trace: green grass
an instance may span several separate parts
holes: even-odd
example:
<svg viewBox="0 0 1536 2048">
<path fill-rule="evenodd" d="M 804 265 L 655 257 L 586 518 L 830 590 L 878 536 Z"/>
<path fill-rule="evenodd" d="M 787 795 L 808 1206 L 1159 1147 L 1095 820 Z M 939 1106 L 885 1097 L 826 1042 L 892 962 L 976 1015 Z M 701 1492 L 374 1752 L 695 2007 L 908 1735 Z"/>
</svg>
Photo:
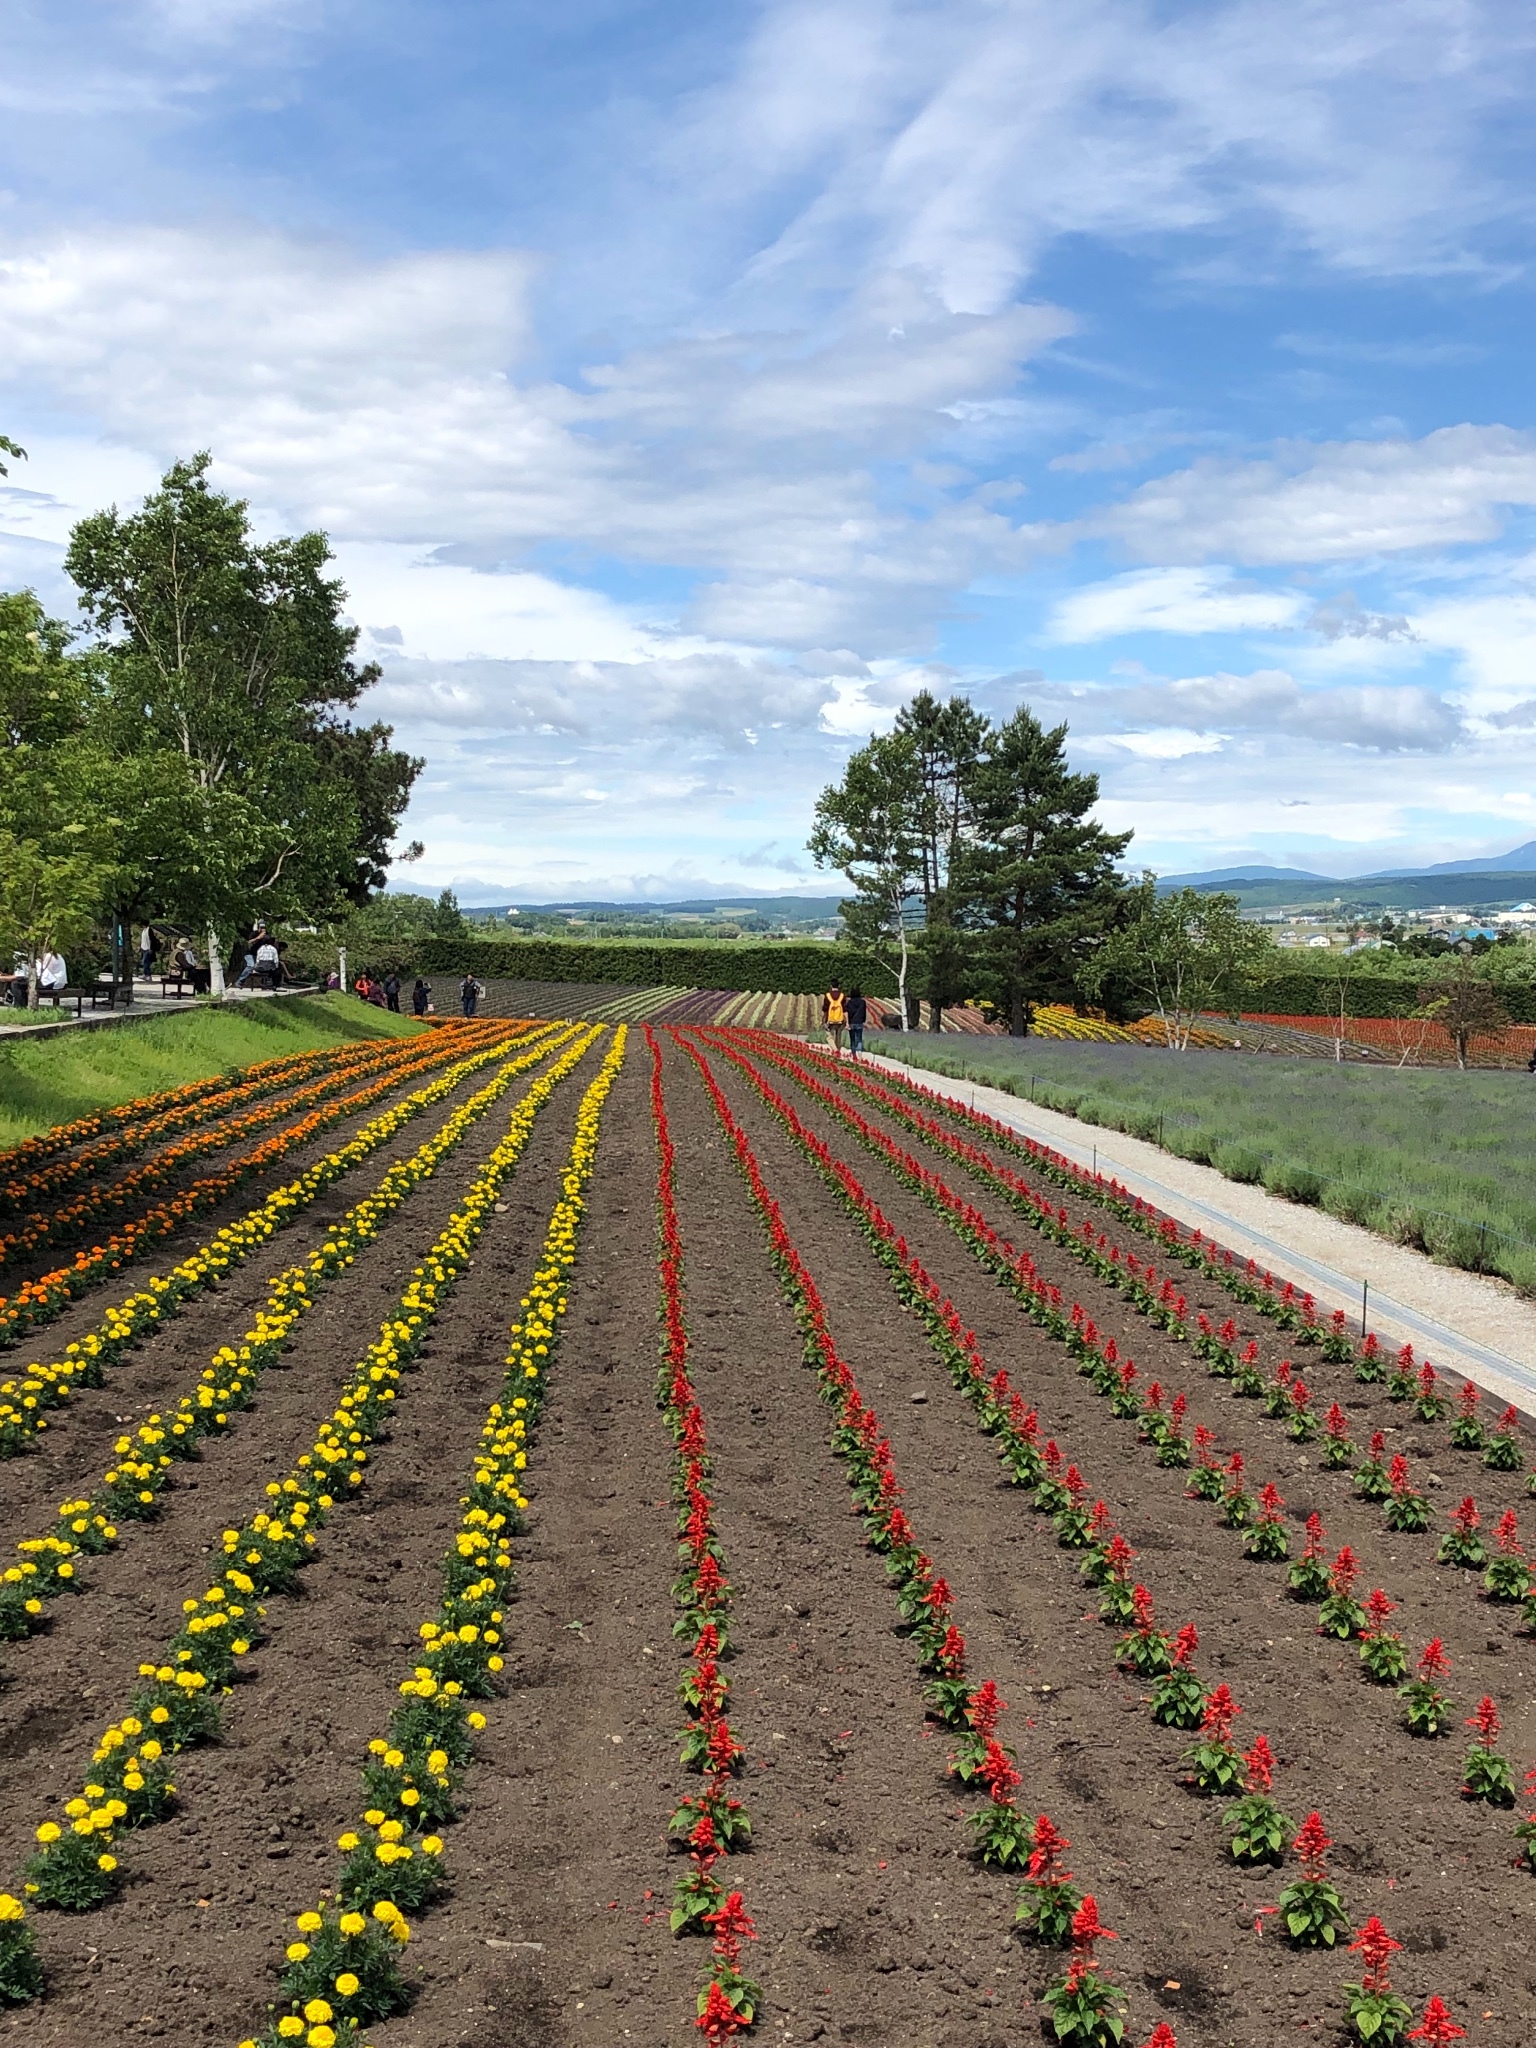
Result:
<svg viewBox="0 0 1536 2048">
<path fill-rule="evenodd" d="M 66 1031 L 8 1044 L 0 1037 L 0 1147 L 97 1109 L 258 1062 L 357 1039 L 409 1035 L 420 1029 L 412 1018 L 387 1013 L 349 996 L 324 995 L 243 1002 L 179 1011 L 127 1025 Z"/>
<path fill-rule="evenodd" d="M 871 1047 L 918 1066 L 999 1086 L 1091 1123 L 1146 1139 L 1185 1159 L 1212 1165 L 1233 1180 L 1255 1183 L 1464 1268 L 1497 1272 L 1536 1295 L 1536 1079 L 1520 1072 L 1391 1069 L 1225 1053 L 1041 1040 L 940 1042 L 918 1035 L 871 1040 Z"/>
</svg>

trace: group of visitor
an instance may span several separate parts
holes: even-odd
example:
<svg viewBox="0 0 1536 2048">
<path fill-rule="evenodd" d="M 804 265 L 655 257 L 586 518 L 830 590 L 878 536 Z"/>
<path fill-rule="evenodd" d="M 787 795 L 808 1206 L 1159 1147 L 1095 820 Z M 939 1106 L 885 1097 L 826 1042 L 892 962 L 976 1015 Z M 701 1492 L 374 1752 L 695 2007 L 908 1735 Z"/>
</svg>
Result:
<svg viewBox="0 0 1536 2048">
<path fill-rule="evenodd" d="M 821 1013 L 829 1044 L 842 1051 L 844 1029 L 848 1032 L 849 1050 L 854 1057 L 860 1056 L 864 1049 L 864 1036 L 868 1015 L 867 1000 L 858 988 L 845 995 L 835 982 L 822 998 Z"/>
</svg>

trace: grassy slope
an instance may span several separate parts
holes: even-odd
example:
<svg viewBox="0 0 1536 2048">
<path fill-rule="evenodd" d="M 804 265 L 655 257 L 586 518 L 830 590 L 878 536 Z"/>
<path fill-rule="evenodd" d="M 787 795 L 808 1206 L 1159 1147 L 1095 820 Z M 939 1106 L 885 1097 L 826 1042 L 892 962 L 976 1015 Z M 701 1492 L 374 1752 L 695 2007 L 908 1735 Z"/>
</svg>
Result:
<svg viewBox="0 0 1536 2048">
<path fill-rule="evenodd" d="M 1500 1272 L 1527 1291 L 1536 1292 L 1536 1080 L 1521 1073 L 1400 1070 L 1221 1053 L 1029 1040 L 942 1042 L 916 1035 L 872 1040 L 872 1047 L 943 1073 L 970 1075 L 1100 1125 L 1157 1141 L 1179 1156 L 1212 1164 L 1233 1179 L 1256 1182 L 1407 1243 L 1417 1244 L 1450 1263 Z"/>
<path fill-rule="evenodd" d="M 132 1025 L 73 1031 L 7 1044 L 0 1038 L 0 1145 L 8 1144 L 94 1109 L 183 1084 L 206 1075 L 349 1040 L 404 1035 L 420 1029 L 413 1019 L 383 1012 L 350 996 L 328 995 L 233 1003 L 223 1007 L 173 1012 Z"/>
</svg>

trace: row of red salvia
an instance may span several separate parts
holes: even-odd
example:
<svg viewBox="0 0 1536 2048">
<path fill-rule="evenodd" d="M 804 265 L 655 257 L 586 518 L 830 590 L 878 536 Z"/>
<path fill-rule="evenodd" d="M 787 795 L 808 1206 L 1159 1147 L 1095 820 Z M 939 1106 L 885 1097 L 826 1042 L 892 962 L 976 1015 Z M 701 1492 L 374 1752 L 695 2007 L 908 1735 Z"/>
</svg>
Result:
<svg viewBox="0 0 1536 2048">
<path fill-rule="evenodd" d="M 729 1653 L 732 1596 L 714 1523 L 710 1460 L 704 1418 L 691 1380 L 683 1279 L 684 1254 L 675 1196 L 675 1153 L 665 1106 L 660 1045 L 648 1024 L 644 1031 L 652 1059 L 651 1104 L 658 1154 L 657 1197 L 662 1343 L 657 1395 L 674 1440 L 674 1497 L 678 1510 L 679 1556 L 683 1569 L 673 1588 L 680 1615 L 675 1631 L 689 1646 L 689 1663 L 678 1689 L 690 1717 L 681 1733 L 682 1761 L 703 1774 L 703 1789 L 683 1800 L 671 1819 L 672 1834 L 687 1846 L 688 1869 L 675 1881 L 671 1927 L 678 1936 L 707 1934 L 712 1942 L 712 1968 L 698 2000 L 697 2027 L 713 2048 L 744 2030 L 755 2018 L 761 1992 L 741 1972 L 742 1943 L 757 1937 L 739 1889 L 728 1889 L 714 1873 L 719 1860 L 750 1841 L 750 1821 L 743 1803 L 730 1790 L 745 1753 L 728 1721 L 729 1680 L 721 1664 Z"/>
<path fill-rule="evenodd" d="M 1151 1595 L 1143 1585 L 1129 1585 L 1127 1569 L 1135 1554 L 1114 1528 L 1103 1501 L 1085 1510 L 1086 1485 L 1075 1465 L 1067 1465 L 1054 1439 L 1037 1452 L 1038 1419 L 1009 1384 L 1006 1370 L 989 1374 L 973 1335 L 854 1177 L 723 1034 L 710 1035 L 748 1076 L 798 1141 L 828 1171 L 878 1248 L 894 1254 L 903 1275 L 940 1326 L 953 1358 L 954 1377 L 983 1409 L 985 1425 L 1002 1438 L 1016 1478 L 1036 1459 L 1046 1490 L 1045 1506 L 1058 1502 L 1057 1527 L 1090 1547 L 1089 1568 L 1098 1565 L 1097 1582 L 1106 1586 L 1105 1619 L 1134 1618 L 1135 1625 L 1117 1647 L 1121 1666 L 1153 1678 L 1170 1671 L 1192 1678 L 1190 1660 L 1199 1640 L 1189 1623 L 1170 1641 L 1155 1629 Z M 1231 1742 L 1232 1721 L 1241 1710 L 1224 1684 L 1203 1699 L 1197 1717 L 1201 1736 L 1188 1755 L 1202 1760 L 1191 1775 L 1200 1790 L 1242 1790 L 1246 1801 L 1266 1805 L 1274 1759 L 1262 1734 L 1244 1757 Z M 1078 1898 L 1058 1861 L 1065 1843 L 1043 1815 L 1024 1889 L 1035 1897 L 1020 1909 L 1038 1931 L 1066 1929 Z M 1302 1873 L 1294 1892 L 1337 1900 L 1323 1863 L 1329 1841 L 1319 1815 L 1313 1812 L 1294 1836 Z M 1499 1729 L 1496 1707 L 1486 1698 L 1470 1721 L 1480 1737 L 1468 1759 L 1469 1790 L 1497 1774 L 1500 1761 L 1490 1749 Z M 1266 1484 L 1239 1526 L 1283 1531 L 1283 1502 L 1273 1484 Z M 1438 1640 L 1428 1647 L 1412 1691 L 1428 1691 L 1443 1709 L 1447 1704 L 1434 1683 L 1450 1669 Z M 924 1168 L 942 1204 L 973 1230 L 986 1221 Z M 1117 1362 L 1113 1338 L 1100 1351 L 1123 1398 L 1137 1378 L 1134 1362 Z M 1080 1305 L 1072 1304 L 1069 1324 L 1082 1352 L 1091 1353 L 1100 1336 Z M 1379 1631 L 1394 1605 L 1378 1590 L 1361 1616 L 1362 1631 Z M 1227 1507 L 1242 1484 L 1243 1460 L 1237 1452 L 1221 1493 Z M 1387 1936 L 1374 1917 L 1355 1945 L 1365 1953 Z M 1357 1569 L 1347 1548 L 1328 1577 L 1328 1589 Z M 1388 1989 L 1384 1956 L 1366 1972 L 1375 1991 Z M 1187 1397 L 1177 1395 L 1167 1415 L 1173 1432 L 1181 1425 Z M 985 1719 L 995 1719 L 991 1684 L 975 1697 Z M 1152 1383 L 1145 1409 L 1160 1418 L 1162 1389 Z M 1202 1467 L 1209 1464 L 1210 1431 L 1196 1429 Z M 773 1045 L 774 1062 L 794 1072 L 798 1062 Z M 847 1120 L 866 1123 L 852 1104 L 836 1105 Z M 1080 1993 L 1091 1980 L 1076 1970 L 1069 1973 Z M 985 1726 L 971 1738 L 974 1751 L 992 1731 Z M 831 1092 L 812 1081 L 811 1091 L 827 1101 Z M 1432 2000 L 1425 2025 L 1440 2025 Z M 1321 1537 L 1316 1516 L 1309 1522 L 1309 1538 Z M 890 1143 L 870 1127 L 879 1151 Z M 1453 2038 L 1424 2032 L 1419 2038 Z M 1342 1924 L 1341 1907 L 1331 1916 Z"/>
<path fill-rule="evenodd" d="M 993 1680 L 976 1683 L 968 1672 L 966 1639 L 954 1619 L 952 1591 L 921 1544 L 906 1512 L 889 1442 L 830 1333 L 823 1302 L 765 1182 L 753 1150 L 699 1046 L 681 1040 L 699 1070 L 769 1234 L 772 1253 L 807 1340 L 823 1397 L 837 1412 L 832 1447 L 845 1463 L 870 1547 L 884 1557 L 908 1633 L 928 1681 L 924 1693 L 930 1717 L 958 1733 L 948 1770 L 959 1782 L 984 1788 L 989 1800 L 967 1823 L 981 1861 L 1023 1873 L 1016 1919 L 1040 1940 L 1070 1949 L 1066 1969 L 1043 1994 L 1056 2022 L 1070 2009 L 1088 2027 L 1118 2012 L 1123 1997 L 1097 1968 L 1096 1944 L 1115 1935 L 1100 1923 L 1096 1896 L 1079 1892 L 1061 1859 L 1070 1844 L 1043 1811 L 1031 1819 L 1016 1803 L 1022 1778 L 1013 1749 L 999 1739 L 998 1726 L 1006 1707 Z M 741 1069 L 804 1142 L 820 1144 L 763 1078 L 728 1042 L 713 1033 L 707 1035 Z M 940 1291 L 909 1253 L 906 1266 L 913 1286 L 937 1303 Z M 1145 2048 L 1178 2048 L 1172 2027 L 1160 2021 Z M 879 1217 L 876 1228 L 894 1239 L 891 1226 Z"/>
</svg>

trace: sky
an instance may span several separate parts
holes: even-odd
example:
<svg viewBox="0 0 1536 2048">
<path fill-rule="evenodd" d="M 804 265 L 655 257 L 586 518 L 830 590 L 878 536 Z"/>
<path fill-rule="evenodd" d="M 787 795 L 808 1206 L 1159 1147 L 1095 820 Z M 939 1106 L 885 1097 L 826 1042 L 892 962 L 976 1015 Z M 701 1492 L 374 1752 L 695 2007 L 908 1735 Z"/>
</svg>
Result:
<svg viewBox="0 0 1536 2048">
<path fill-rule="evenodd" d="M 8 0 L 0 84 L 0 429 L 29 451 L 0 484 L 0 587 L 30 586 L 65 615 L 64 543 L 83 512 L 140 499 L 172 461 L 204 447 L 263 533 L 322 527 L 380 681 L 362 705 L 426 760 L 404 832 L 427 849 L 395 882 L 485 901 L 831 890 L 803 846 L 817 793 L 918 688 L 962 692 L 997 718 L 1027 702 L 1101 780 L 1100 817 L 1164 874 L 1255 860 L 1340 875 L 1504 851 L 1536 835 L 1536 431 L 1530 373 L 1536 207 L 1536 14 L 1510 0 L 1075 0 L 767 0 L 725 8 L 689 0 Z"/>
</svg>

